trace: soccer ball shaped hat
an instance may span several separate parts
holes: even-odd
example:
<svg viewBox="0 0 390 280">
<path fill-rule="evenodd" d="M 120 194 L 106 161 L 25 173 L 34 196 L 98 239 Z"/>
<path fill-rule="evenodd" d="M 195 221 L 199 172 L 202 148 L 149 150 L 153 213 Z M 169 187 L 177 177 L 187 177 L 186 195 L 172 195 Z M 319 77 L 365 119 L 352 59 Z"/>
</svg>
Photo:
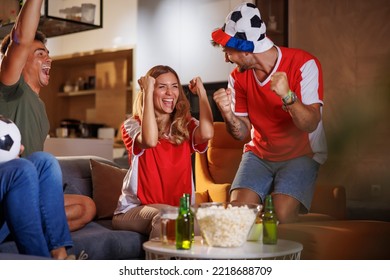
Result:
<svg viewBox="0 0 390 280">
<path fill-rule="evenodd" d="M 10 120 L 1 115 L 0 116 L 0 163 L 6 162 L 10 160 L 14 159 L 18 156 L 20 152 L 21 142 L 21 135 L 19 130 L 17 126 Z"/>
<path fill-rule="evenodd" d="M 217 30 L 212 33 L 212 38 L 214 42 L 225 47 L 229 47 L 241 51 L 255 53 L 260 53 L 269 50 L 274 44 L 266 35 L 266 27 L 264 22 L 262 21 L 259 9 L 253 3 L 242 3 L 235 8 L 226 18 L 225 23 L 222 28 Z"/>
</svg>

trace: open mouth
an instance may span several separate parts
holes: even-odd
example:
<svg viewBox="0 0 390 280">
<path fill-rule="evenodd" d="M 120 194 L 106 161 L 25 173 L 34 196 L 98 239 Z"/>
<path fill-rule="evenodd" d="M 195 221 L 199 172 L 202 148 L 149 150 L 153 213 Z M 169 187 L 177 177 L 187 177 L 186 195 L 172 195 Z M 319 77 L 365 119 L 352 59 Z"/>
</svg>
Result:
<svg viewBox="0 0 390 280">
<path fill-rule="evenodd" d="M 171 106 L 173 103 L 174 99 L 172 98 L 166 98 L 162 99 L 163 103 L 167 106 Z"/>
<path fill-rule="evenodd" d="M 42 67 L 42 71 L 45 75 L 49 76 L 50 71 L 51 67 L 46 65 L 43 65 Z"/>
</svg>

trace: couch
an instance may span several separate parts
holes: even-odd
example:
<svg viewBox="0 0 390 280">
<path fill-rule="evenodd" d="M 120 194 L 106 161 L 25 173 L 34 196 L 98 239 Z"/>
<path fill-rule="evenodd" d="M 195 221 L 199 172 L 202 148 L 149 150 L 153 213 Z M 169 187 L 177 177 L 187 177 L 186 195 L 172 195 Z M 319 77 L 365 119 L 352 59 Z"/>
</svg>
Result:
<svg viewBox="0 0 390 280">
<path fill-rule="evenodd" d="M 300 214 L 299 222 L 288 224 L 279 224 L 278 229 L 279 238 L 300 242 L 304 246 L 301 255 L 301 259 L 382 259 L 390 259 L 390 223 L 382 221 L 356 220 L 349 220 L 347 216 L 345 187 L 336 185 L 317 185 L 315 191 L 311 208 L 308 214 Z M 244 145 L 249 139 L 238 141 L 232 138 L 228 133 L 223 122 L 214 122 L 214 138 L 209 141 L 209 147 L 206 153 L 195 155 L 195 177 L 197 194 L 197 203 L 212 201 L 217 202 L 224 202 L 229 200 L 229 190 L 240 161 Z"/>
<path fill-rule="evenodd" d="M 68 254 L 75 254 L 77 257 L 83 251 L 88 255 L 88 259 L 102 260 L 105 259 L 111 260 L 126 259 L 144 259 L 144 253 L 142 245 L 149 237 L 132 231 L 114 230 L 111 227 L 111 220 L 114 209 L 121 190 L 122 183 L 126 170 L 121 168 L 111 161 L 95 156 L 70 156 L 68 157 L 58 157 L 59 162 L 63 173 L 64 193 L 69 193 L 86 195 L 92 197 L 96 204 L 97 210 L 97 214 L 94 220 L 81 229 L 71 233 L 74 242 L 74 246 L 68 250 Z M 14 241 L 9 240 L 0 244 L 0 259 L 28 259 L 33 257 L 19 255 Z"/>
</svg>

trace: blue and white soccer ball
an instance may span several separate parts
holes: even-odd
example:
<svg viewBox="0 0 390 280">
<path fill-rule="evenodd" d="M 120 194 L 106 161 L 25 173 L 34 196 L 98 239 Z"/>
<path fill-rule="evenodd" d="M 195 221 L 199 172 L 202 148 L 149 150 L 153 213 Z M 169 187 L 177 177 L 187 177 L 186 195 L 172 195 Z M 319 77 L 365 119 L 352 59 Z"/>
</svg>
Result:
<svg viewBox="0 0 390 280">
<path fill-rule="evenodd" d="M 0 116 L 0 163 L 6 162 L 10 160 L 14 159 L 18 156 L 20 152 L 21 142 L 21 135 L 19 130 L 15 123 L 1 115 Z"/>
</svg>

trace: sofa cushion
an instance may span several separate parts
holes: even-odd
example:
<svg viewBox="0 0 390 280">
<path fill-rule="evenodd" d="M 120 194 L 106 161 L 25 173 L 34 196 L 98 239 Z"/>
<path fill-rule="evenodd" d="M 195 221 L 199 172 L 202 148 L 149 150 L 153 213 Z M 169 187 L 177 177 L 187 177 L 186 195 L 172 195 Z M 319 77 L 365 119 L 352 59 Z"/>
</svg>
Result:
<svg viewBox="0 0 390 280">
<path fill-rule="evenodd" d="M 390 238 L 390 223 L 388 222 L 361 220 L 337 220 L 333 221 L 319 221 L 284 224 L 278 225 L 278 234 L 279 238 L 300 242 L 303 246 L 303 250 L 301 254 L 301 259 L 308 260 L 349 260 L 366 259 L 374 260 L 379 259 L 388 260 L 390 257 Z"/>
<path fill-rule="evenodd" d="M 101 220 L 88 223 L 86 226 L 79 230 L 70 233 L 71 234 L 74 246 L 68 249 L 68 254 L 74 254 L 78 257 L 83 250 L 88 255 L 88 259 L 95 260 L 110 260 L 133 259 L 144 259 L 144 251 L 142 247 L 143 242 L 147 241 L 148 237 L 136 232 L 123 230 L 112 230 L 111 225 L 111 220 Z M 16 244 L 13 240 L 8 240 L 8 241 L 0 244 L 0 259 L 17 259 L 18 250 Z M 33 256 L 26 256 L 20 255 L 20 259 L 34 259 L 39 257 Z"/>
<path fill-rule="evenodd" d="M 71 233 L 74 244 L 74 246 L 68 250 L 68 254 L 75 254 L 77 257 L 83 250 L 88 255 L 88 259 L 97 260 L 101 260 L 105 259 L 110 260 L 137 259 L 144 259 L 144 253 L 142 245 L 147 239 L 147 237 L 137 232 L 121 230 L 112 230 L 96 222 L 91 222 L 82 229 Z M 104 222 L 109 222 L 111 221 L 105 220 Z"/>
<path fill-rule="evenodd" d="M 92 186 L 90 163 L 90 159 L 93 159 L 97 161 L 102 162 L 113 165 L 115 165 L 114 163 L 106 159 L 100 157 L 94 156 L 64 156 L 62 157 L 57 157 L 59 163 L 63 174 L 64 193 L 75 194 L 79 194 L 86 195 L 92 198 L 92 191 L 91 184 Z"/>
<path fill-rule="evenodd" d="M 239 141 L 235 139 L 228 133 L 226 131 L 225 123 L 221 122 L 214 122 L 214 136 L 209 142 L 209 147 L 207 151 L 208 166 L 211 176 L 216 184 L 230 182 L 231 183 L 233 180 L 239 165 L 243 152 L 243 148 L 244 144 L 251 140 L 248 137 L 242 141 Z"/>
<path fill-rule="evenodd" d="M 242 150 L 222 148 L 211 147 L 208 148 L 207 154 L 210 174 L 214 180 L 216 184 L 228 182 L 232 182 L 238 168 L 241 158 Z"/>
<path fill-rule="evenodd" d="M 16 244 L 10 236 L 7 240 L 1 243 L 0 244 L 0 252 L 1 254 L 6 253 L 14 254 L 18 254 L 19 252 L 17 247 Z"/>
<path fill-rule="evenodd" d="M 97 214 L 96 215 L 97 219 L 112 218 L 114 212 L 116 208 L 119 196 L 120 196 L 123 180 L 128 170 L 111 165 L 91 159 L 90 162 L 91 166 L 92 188 L 92 197 L 96 205 Z"/>
<path fill-rule="evenodd" d="M 321 185 L 317 184 L 313 197 L 310 212 L 321 213 L 327 214 L 327 215 L 331 216 L 336 219 L 347 219 L 346 199 L 346 195 L 345 188 L 341 186 L 337 185 Z"/>
<path fill-rule="evenodd" d="M 50 260 L 50 258 L 41 257 L 37 256 L 27 255 L 15 253 L 0 253 L 0 260 Z"/>
</svg>

